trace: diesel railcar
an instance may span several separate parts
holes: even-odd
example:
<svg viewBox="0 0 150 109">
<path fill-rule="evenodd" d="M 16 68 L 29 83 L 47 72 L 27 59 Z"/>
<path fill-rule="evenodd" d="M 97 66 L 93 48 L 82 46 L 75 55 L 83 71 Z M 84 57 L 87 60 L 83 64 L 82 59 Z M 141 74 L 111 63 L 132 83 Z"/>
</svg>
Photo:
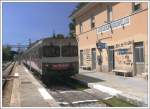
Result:
<svg viewBox="0 0 150 109">
<path fill-rule="evenodd" d="M 61 39 L 53 38 L 44 38 L 46 39 L 39 40 L 23 53 L 22 57 L 23 59 L 23 63 L 27 66 L 33 69 L 37 72 L 44 78 L 49 78 L 69 77 L 78 73 L 79 66 L 78 63 L 78 48 L 76 39 L 68 38 Z"/>
</svg>

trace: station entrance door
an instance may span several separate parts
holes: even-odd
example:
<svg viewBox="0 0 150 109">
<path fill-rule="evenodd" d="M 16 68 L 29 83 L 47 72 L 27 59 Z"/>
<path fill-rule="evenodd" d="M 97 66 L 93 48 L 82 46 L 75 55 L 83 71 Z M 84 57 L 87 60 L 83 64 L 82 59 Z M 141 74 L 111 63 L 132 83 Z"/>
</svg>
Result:
<svg viewBox="0 0 150 109">
<path fill-rule="evenodd" d="M 96 69 L 96 49 L 94 48 L 92 48 L 92 59 L 91 57 L 92 61 L 92 70 Z"/>
<path fill-rule="evenodd" d="M 109 46 L 108 51 L 108 59 L 109 67 L 109 71 L 111 71 L 115 68 L 115 64 L 114 53 L 114 46 Z"/>
</svg>

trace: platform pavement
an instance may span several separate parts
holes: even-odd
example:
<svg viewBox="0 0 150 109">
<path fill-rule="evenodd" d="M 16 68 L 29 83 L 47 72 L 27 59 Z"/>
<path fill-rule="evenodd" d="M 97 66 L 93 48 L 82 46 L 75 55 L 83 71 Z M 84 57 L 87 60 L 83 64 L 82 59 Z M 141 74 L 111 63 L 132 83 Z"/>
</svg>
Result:
<svg viewBox="0 0 150 109">
<path fill-rule="evenodd" d="M 13 82 L 14 82 L 12 93 L 10 104 L 11 107 L 57 107 L 59 106 L 57 102 L 54 99 L 47 91 L 33 76 L 29 71 L 27 68 L 22 65 L 16 65 L 15 70 L 15 71 L 14 75 L 19 77 L 17 78 L 15 78 Z"/>
<path fill-rule="evenodd" d="M 142 79 L 144 78 L 132 77 L 126 77 L 115 75 L 111 73 L 106 73 L 93 71 L 79 70 L 79 74 L 77 78 L 79 78 L 79 80 L 87 84 L 88 84 L 89 87 L 102 91 L 109 93 L 107 94 L 115 95 L 126 100 L 143 107 L 148 105 L 148 80 Z M 93 79 L 89 79 L 86 77 L 91 77 L 96 79 L 96 81 L 94 82 L 90 81 Z M 99 82 L 97 81 L 98 79 L 99 81 Z"/>
</svg>

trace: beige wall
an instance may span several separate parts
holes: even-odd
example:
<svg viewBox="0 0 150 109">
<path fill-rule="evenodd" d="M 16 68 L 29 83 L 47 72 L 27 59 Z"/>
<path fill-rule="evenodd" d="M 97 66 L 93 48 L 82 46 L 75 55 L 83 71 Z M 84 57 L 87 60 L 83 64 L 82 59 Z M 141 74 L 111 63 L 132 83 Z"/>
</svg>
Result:
<svg viewBox="0 0 150 109">
<path fill-rule="evenodd" d="M 96 48 L 96 43 L 99 39 L 100 40 L 103 42 L 107 43 L 108 46 L 117 44 L 123 42 L 128 41 L 132 41 L 136 42 L 143 41 L 144 43 L 144 48 L 145 54 L 144 52 L 145 58 L 145 64 L 147 64 L 148 52 L 147 53 L 148 45 L 147 37 L 148 33 L 148 22 L 147 15 L 148 17 L 147 3 L 141 3 L 142 5 L 142 11 L 134 14 L 132 12 L 132 3 L 117 3 L 113 4 L 112 11 L 113 9 L 113 14 L 112 16 L 113 20 L 116 20 L 130 15 L 130 24 L 124 28 L 120 28 L 113 30 L 113 33 L 109 32 L 105 32 L 102 34 L 96 34 L 96 28 L 100 26 L 106 24 L 103 22 L 107 20 L 107 17 L 106 4 L 102 4 L 98 3 L 94 8 L 87 10 L 87 12 L 82 14 L 83 15 L 77 18 L 76 19 L 76 33 L 77 37 L 79 40 L 79 50 L 84 49 L 82 50 L 89 48 Z M 109 66 L 108 65 L 108 55 L 107 50 L 103 50 L 102 54 L 103 58 L 103 65 Z M 91 29 L 90 26 L 90 16 L 93 16 L 91 15 L 95 15 L 95 29 Z M 82 22 L 83 26 L 83 33 L 80 33 L 79 28 L 79 23 Z M 97 49 L 97 54 L 98 56 L 100 52 Z M 97 69 L 98 71 L 99 67 L 97 64 Z M 128 57 L 132 58 L 134 57 L 130 56 Z"/>
<path fill-rule="evenodd" d="M 81 21 L 83 25 L 83 33 L 86 32 L 91 31 L 90 21 L 90 17 L 93 16 L 95 16 L 96 27 L 101 26 L 99 25 L 103 24 L 104 21 L 106 21 L 106 17 L 107 13 L 106 15 L 106 9 L 105 11 L 106 6 L 102 4 L 99 4 L 99 3 L 95 6 L 94 7 L 94 8 L 87 10 L 88 11 L 80 16 L 81 17 L 76 18 L 76 25 L 77 23 L 76 28 L 76 34 L 79 35 L 80 34 L 80 30 L 78 29 L 80 29 L 79 25 Z"/>
</svg>

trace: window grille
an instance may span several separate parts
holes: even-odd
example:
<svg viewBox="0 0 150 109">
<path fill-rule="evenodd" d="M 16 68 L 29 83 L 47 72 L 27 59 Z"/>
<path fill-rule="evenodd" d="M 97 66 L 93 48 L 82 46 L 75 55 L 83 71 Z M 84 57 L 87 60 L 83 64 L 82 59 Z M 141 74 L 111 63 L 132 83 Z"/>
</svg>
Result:
<svg viewBox="0 0 150 109">
<path fill-rule="evenodd" d="M 139 43 L 135 43 L 135 62 L 144 62 L 144 49 L 143 42 L 137 42 Z"/>
</svg>

